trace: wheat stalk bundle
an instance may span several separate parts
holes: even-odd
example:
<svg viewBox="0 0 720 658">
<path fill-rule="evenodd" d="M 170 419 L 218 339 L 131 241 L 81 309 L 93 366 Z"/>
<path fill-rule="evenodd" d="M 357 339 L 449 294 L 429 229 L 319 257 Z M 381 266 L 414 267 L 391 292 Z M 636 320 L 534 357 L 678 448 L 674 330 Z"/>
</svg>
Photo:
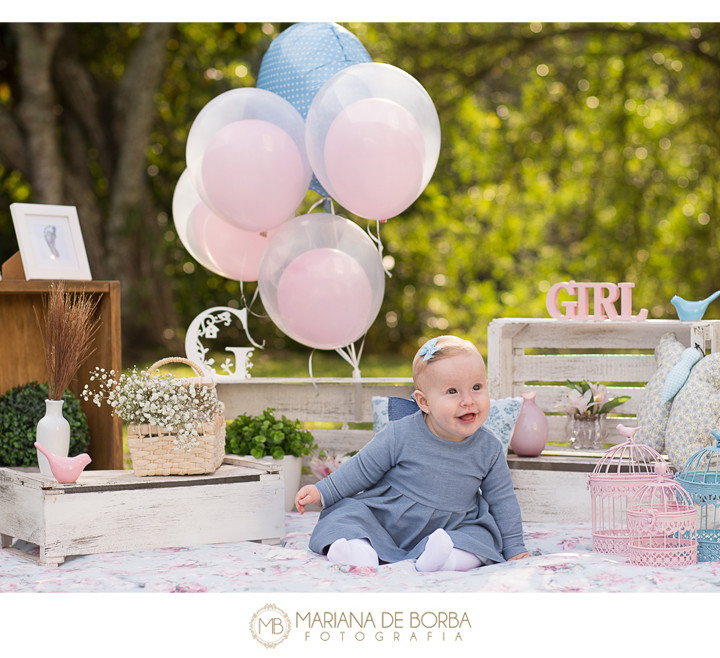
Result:
<svg viewBox="0 0 720 658">
<path fill-rule="evenodd" d="M 92 347 L 92 339 L 99 326 L 99 319 L 95 316 L 98 300 L 83 293 L 67 293 L 62 282 L 52 283 L 50 291 L 45 300 L 44 317 L 42 322 L 36 311 L 36 317 L 41 334 L 48 378 L 49 399 L 54 400 L 62 399 L 64 393 L 76 375 L 81 365 L 94 351 Z"/>
</svg>

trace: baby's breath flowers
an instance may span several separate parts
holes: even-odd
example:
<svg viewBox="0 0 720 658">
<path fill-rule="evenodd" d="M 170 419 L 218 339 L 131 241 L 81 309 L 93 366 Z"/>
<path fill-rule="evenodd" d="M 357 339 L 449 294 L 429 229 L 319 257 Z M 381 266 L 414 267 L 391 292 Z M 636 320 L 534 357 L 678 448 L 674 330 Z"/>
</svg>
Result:
<svg viewBox="0 0 720 658">
<path fill-rule="evenodd" d="M 112 408 L 112 412 L 126 422 L 135 425 L 154 425 L 173 430 L 176 434 L 175 447 L 188 450 L 199 444 L 198 427 L 200 423 L 211 422 L 222 409 L 222 404 L 217 398 L 214 389 L 204 385 L 197 385 L 177 378 L 168 373 L 149 375 L 146 371 L 133 368 L 132 372 L 118 375 L 114 370 L 107 371 L 103 368 L 95 368 L 90 377 L 90 383 L 96 382 L 94 391 L 87 383 L 81 394 L 84 400 L 90 400 L 99 407 L 105 402 Z"/>
</svg>

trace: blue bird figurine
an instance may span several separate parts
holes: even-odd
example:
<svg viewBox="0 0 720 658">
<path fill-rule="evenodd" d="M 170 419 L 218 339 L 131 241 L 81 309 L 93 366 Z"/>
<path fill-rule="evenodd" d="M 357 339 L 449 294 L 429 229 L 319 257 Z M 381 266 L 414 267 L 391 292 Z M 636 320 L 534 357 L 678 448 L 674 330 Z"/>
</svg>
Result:
<svg viewBox="0 0 720 658">
<path fill-rule="evenodd" d="M 720 448 L 720 431 L 714 429 L 710 431 L 712 435 L 716 441 L 717 447 Z"/>
<path fill-rule="evenodd" d="M 701 320 L 709 304 L 717 298 L 720 294 L 720 289 L 704 300 L 694 301 L 688 301 L 677 295 L 672 297 L 671 302 L 677 311 L 678 317 L 681 321 L 696 321 Z"/>
</svg>

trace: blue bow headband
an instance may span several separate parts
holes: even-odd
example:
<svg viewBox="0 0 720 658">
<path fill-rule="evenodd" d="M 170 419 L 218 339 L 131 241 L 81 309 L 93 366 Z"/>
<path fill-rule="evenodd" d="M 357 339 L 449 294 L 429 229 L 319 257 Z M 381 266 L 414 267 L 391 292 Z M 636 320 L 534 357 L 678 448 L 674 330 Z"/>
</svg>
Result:
<svg viewBox="0 0 720 658">
<path fill-rule="evenodd" d="M 438 338 L 433 338 L 426 342 L 419 350 L 418 355 L 423 357 L 423 361 L 427 361 L 432 359 L 433 357 L 440 349 L 437 345 Z"/>
</svg>

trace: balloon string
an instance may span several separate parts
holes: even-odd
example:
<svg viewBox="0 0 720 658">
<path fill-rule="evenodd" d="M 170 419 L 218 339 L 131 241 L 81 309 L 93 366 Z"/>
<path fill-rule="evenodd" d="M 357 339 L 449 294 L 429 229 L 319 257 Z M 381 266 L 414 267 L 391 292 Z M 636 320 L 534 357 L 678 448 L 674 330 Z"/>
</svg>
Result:
<svg viewBox="0 0 720 658">
<path fill-rule="evenodd" d="M 242 278 L 239 279 L 240 289 L 240 295 L 241 301 L 243 305 L 249 312 L 257 317 L 264 317 L 260 315 L 252 312 L 251 309 L 252 304 L 256 301 L 257 295 L 258 297 L 259 288 L 257 288 L 250 303 L 248 303 L 245 293 L 244 286 L 244 282 Z M 247 258 L 247 254 L 244 254 L 241 267 L 241 272 L 244 272 L 244 269 Z"/>
<path fill-rule="evenodd" d="M 245 329 L 245 333 L 252 345 L 260 349 L 264 349 L 265 344 L 265 340 L 261 344 L 256 343 L 249 333 L 249 329 L 246 322 L 244 328 Z M 247 311 L 247 306 L 246 309 Z"/>
<path fill-rule="evenodd" d="M 356 351 L 355 345 L 351 344 L 343 348 L 336 348 L 336 352 L 348 363 L 353 367 L 353 379 L 360 379 L 361 373 L 359 366 L 363 348 L 364 348 L 365 336 L 363 336 L 362 342 L 359 351 Z"/>
<path fill-rule="evenodd" d="M 254 303 L 255 303 L 259 295 L 259 287 L 256 287 L 255 291 L 252 298 L 248 304 L 244 289 L 243 281 L 240 279 L 240 295 L 242 304 L 247 310 L 250 314 L 256 317 L 262 318 L 267 317 L 265 314 L 256 313 L 250 309 Z"/>
<path fill-rule="evenodd" d="M 371 239 L 377 246 L 383 269 L 388 278 L 392 278 L 392 274 L 385 265 L 383 255 L 384 248 L 380 234 L 380 221 L 376 221 L 376 230 L 377 234 L 375 237 L 372 233 L 369 224 L 366 228 L 367 233 Z"/>
<path fill-rule="evenodd" d="M 240 296 L 245 312 L 245 320 L 242 322 L 245 333 L 248 339 L 252 345 L 260 349 L 264 349 L 265 341 L 261 344 L 257 344 L 251 336 L 247 324 L 247 313 L 249 313 L 256 317 L 262 317 L 262 316 L 251 311 L 250 308 L 257 298 L 259 291 L 257 287 L 250 303 L 248 304 L 245 294 L 242 279 L 239 280 L 240 286 Z"/>
<path fill-rule="evenodd" d="M 313 386 L 317 393 L 320 393 L 314 377 L 312 367 L 312 359 L 315 349 L 313 348 L 310 354 L 308 361 L 308 369 L 311 382 Z"/>
<path fill-rule="evenodd" d="M 309 209 L 307 214 L 311 213 L 315 208 L 321 204 L 325 203 L 325 210 L 329 210 L 331 214 L 335 214 L 334 205 L 331 197 L 323 197 L 313 204 Z"/>
</svg>

